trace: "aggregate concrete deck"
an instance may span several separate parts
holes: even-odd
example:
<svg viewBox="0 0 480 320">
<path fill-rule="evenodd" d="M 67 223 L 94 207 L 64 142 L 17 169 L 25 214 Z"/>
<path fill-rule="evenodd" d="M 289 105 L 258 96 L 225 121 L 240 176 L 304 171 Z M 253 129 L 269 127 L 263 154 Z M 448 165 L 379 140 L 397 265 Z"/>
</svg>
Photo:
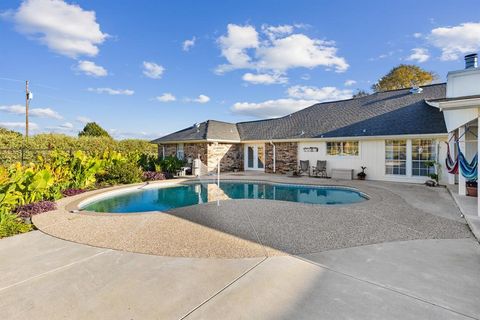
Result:
<svg viewBox="0 0 480 320">
<path fill-rule="evenodd" d="M 370 200 L 356 204 L 337 206 L 325 206 L 269 200 L 228 200 L 175 209 L 164 213 L 126 214 L 72 213 L 68 211 L 80 201 L 105 190 L 94 192 L 60 200 L 58 210 L 35 216 L 33 221 L 38 229 L 55 237 L 98 247 L 175 257 L 241 258 L 307 254 L 324 251 L 385 242 L 421 239 L 455 239 L 468 238 L 472 235 L 448 193 L 444 188 L 429 188 L 421 185 L 359 181 L 339 181 L 310 178 L 291 178 L 275 175 L 238 175 L 226 175 L 225 179 L 266 180 L 276 182 L 300 184 L 344 185 L 356 188 L 370 196 Z"/>
</svg>

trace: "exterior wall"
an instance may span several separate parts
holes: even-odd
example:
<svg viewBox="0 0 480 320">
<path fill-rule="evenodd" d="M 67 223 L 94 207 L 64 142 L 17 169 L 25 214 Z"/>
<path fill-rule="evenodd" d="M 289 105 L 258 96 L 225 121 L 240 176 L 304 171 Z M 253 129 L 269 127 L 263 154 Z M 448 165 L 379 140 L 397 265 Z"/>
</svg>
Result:
<svg viewBox="0 0 480 320">
<path fill-rule="evenodd" d="M 403 182 L 418 183 L 423 183 L 430 178 L 425 177 L 411 176 L 411 164 L 408 159 L 411 154 L 411 140 L 407 138 L 407 174 L 403 176 L 401 175 L 389 175 L 385 174 L 385 140 L 380 139 L 376 140 L 359 140 L 359 156 L 331 156 L 326 154 L 326 141 L 316 142 L 303 142 L 299 143 L 298 152 L 298 160 L 309 160 L 311 166 L 315 166 L 317 160 L 327 160 L 327 174 L 330 175 L 332 168 L 343 169 L 354 169 L 354 176 L 356 179 L 356 174 L 361 171 L 361 166 L 367 167 L 366 171 L 368 180 L 377 180 Z M 437 152 L 438 156 L 437 162 L 441 163 L 440 172 L 440 183 L 446 184 L 448 179 L 448 173 L 445 168 L 444 162 L 446 157 L 446 144 L 443 142 L 448 139 L 437 140 L 438 150 Z M 303 151 L 303 147 L 317 147 L 319 152 L 307 152 Z M 422 138 L 429 139 L 427 136 Z M 391 138 L 396 140 L 396 137 Z M 398 139 L 403 139 L 399 136 Z"/>
<path fill-rule="evenodd" d="M 447 76 L 447 90 L 446 94 L 447 98 L 476 95 L 480 94 L 480 88 L 477 83 L 480 83 L 480 68 L 471 68 L 462 70 L 449 72 Z"/>
<path fill-rule="evenodd" d="M 176 156 L 177 146 L 176 144 L 167 144 L 163 145 L 159 145 L 159 155 L 160 159 L 162 156 L 162 152 L 164 146 L 164 155 L 165 157 L 172 156 Z"/>
<path fill-rule="evenodd" d="M 200 158 L 201 162 L 204 164 L 208 163 L 207 162 L 207 143 L 185 143 L 184 146 L 184 156 L 187 161 L 188 158 L 195 159 Z"/>
<path fill-rule="evenodd" d="M 295 142 L 275 142 L 276 173 L 282 173 L 284 174 L 297 168 L 298 166 L 298 144 Z M 273 173 L 273 146 L 269 143 L 265 143 L 265 172 L 269 173 Z"/>
<path fill-rule="evenodd" d="M 219 160 L 220 162 L 220 169 L 222 172 L 229 171 L 233 171 L 236 167 L 236 169 L 243 170 L 243 149 L 241 144 L 235 144 L 219 143 L 216 145 L 213 143 L 209 143 L 207 147 L 207 164 L 209 172 L 216 171 Z"/>
</svg>

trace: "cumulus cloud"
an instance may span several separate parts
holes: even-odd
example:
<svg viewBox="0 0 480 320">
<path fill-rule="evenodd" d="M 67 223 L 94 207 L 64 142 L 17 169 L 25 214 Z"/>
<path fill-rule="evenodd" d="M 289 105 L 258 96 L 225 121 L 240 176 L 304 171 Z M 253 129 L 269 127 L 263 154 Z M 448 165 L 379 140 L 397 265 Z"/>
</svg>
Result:
<svg viewBox="0 0 480 320">
<path fill-rule="evenodd" d="M 134 90 L 126 89 L 121 89 L 103 88 L 88 88 L 87 90 L 91 92 L 95 92 L 96 93 L 101 94 L 105 93 L 111 95 L 127 95 L 129 96 L 134 94 Z"/>
<path fill-rule="evenodd" d="M 442 50 L 441 60 L 445 61 L 458 59 L 462 55 L 478 51 L 480 48 L 480 22 L 476 23 L 471 22 L 467 23 L 463 23 L 459 25 L 451 27 L 441 27 L 433 29 L 428 36 L 428 40 L 436 47 Z"/>
<path fill-rule="evenodd" d="M 94 122 L 89 118 L 84 116 L 78 116 L 76 119 L 76 121 L 80 123 L 85 125 L 86 124 L 90 122 Z"/>
<path fill-rule="evenodd" d="M 314 104 L 318 102 L 314 100 L 303 100 L 287 98 L 283 99 L 269 100 L 257 103 L 249 102 L 238 102 L 233 105 L 231 109 L 234 113 L 260 118 L 272 118 L 282 116 L 297 111 Z"/>
<path fill-rule="evenodd" d="M 217 66 L 216 72 L 220 74 L 237 69 L 251 69 L 266 73 L 278 73 L 283 74 L 293 68 L 315 68 L 321 66 L 334 69 L 338 72 L 342 72 L 348 69 L 349 65 L 344 58 L 337 55 L 337 49 L 333 41 L 314 39 L 302 33 L 294 33 L 295 27 L 290 25 L 276 26 L 263 26 L 261 35 L 253 26 L 248 25 L 244 26 L 229 24 L 227 28 L 227 34 L 222 36 L 218 40 L 222 55 L 228 63 Z"/>
<path fill-rule="evenodd" d="M 429 51 L 427 49 L 423 48 L 414 48 L 411 50 L 412 52 L 406 59 L 410 61 L 415 61 L 419 63 L 422 63 L 427 61 L 430 57 Z"/>
<path fill-rule="evenodd" d="M 328 101 L 348 99 L 352 97 L 352 91 L 347 89 L 342 90 L 335 87 L 322 87 L 320 88 L 312 86 L 298 86 L 293 86 L 287 89 L 287 93 L 289 97 L 294 98 L 300 99 L 315 100 L 319 102 L 324 102 Z"/>
<path fill-rule="evenodd" d="M 357 83 L 357 81 L 353 80 L 346 80 L 344 83 L 345 86 L 351 86 Z"/>
<path fill-rule="evenodd" d="M 1 127 L 12 130 L 17 129 L 24 129 L 26 125 L 25 126 L 25 122 L 0 122 L 0 127 Z M 38 125 L 36 123 L 30 122 L 29 123 L 29 129 L 33 130 L 37 130 L 38 129 Z"/>
<path fill-rule="evenodd" d="M 183 42 L 182 47 L 183 51 L 188 51 L 195 46 L 196 38 L 196 37 L 191 38 L 193 39 L 188 39 Z"/>
<path fill-rule="evenodd" d="M 163 93 L 162 95 L 158 96 L 155 98 L 157 101 L 164 102 L 171 102 L 176 101 L 176 97 L 172 94 L 170 93 Z"/>
<path fill-rule="evenodd" d="M 162 76 L 165 70 L 165 68 L 164 67 L 153 62 L 149 62 L 145 61 L 143 63 L 143 74 L 148 77 L 154 79 L 161 79 Z"/>
<path fill-rule="evenodd" d="M 84 73 L 86 75 L 96 77 L 103 77 L 108 75 L 108 71 L 103 67 L 95 64 L 95 63 L 91 61 L 81 60 L 81 62 L 80 60 L 75 68 L 76 71 Z"/>
<path fill-rule="evenodd" d="M 203 94 L 201 94 L 196 98 L 191 101 L 196 102 L 202 104 L 206 103 L 210 101 L 210 97 L 207 96 Z"/>
<path fill-rule="evenodd" d="M 265 85 L 274 84 L 280 84 L 287 83 L 289 79 L 285 77 L 280 74 L 261 74 L 245 73 L 242 78 L 245 81 L 254 84 L 267 84 Z"/>
<path fill-rule="evenodd" d="M 47 118 L 56 119 L 58 120 L 63 118 L 59 113 L 54 110 L 50 108 L 29 108 L 29 115 L 33 117 Z M 0 111 L 5 113 L 22 115 L 26 113 L 26 109 L 25 106 L 19 105 L 10 105 L 8 106 L 0 106 Z"/>
<path fill-rule="evenodd" d="M 96 56 L 99 51 L 98 45 L 102 44 L 109 35 L 102 32 L 99 25 L 96 20 L 95 12 L 82 9 L 79 5 L 73 4 L 69 4 L 61 0 L 27 0 L 22 2 L 19 8 L 9 14 L 10 18 L 14 21 L 16 28 L 19 32 L 39 41 L 53 51 L 60 54 L 70 57 L 75 58 L 82 55 L 91 56 Z"/>
</svg>

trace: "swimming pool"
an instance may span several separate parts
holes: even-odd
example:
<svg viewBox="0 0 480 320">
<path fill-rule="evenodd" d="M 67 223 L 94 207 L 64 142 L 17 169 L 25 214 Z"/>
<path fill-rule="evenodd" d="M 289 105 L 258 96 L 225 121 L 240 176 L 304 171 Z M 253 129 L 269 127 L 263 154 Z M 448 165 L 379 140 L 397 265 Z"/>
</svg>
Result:
<svg viewBox="0 0 480 320">
<path fill-rule="evenodd" d="M 132 213 L 137 212 L 160 211 L 221 200 L 238 199 L 256 199 L 277 200 L 312 204 L 329 205 L 348 204 L 360 202 L 367 200 L 367 196 L 352 188 L 332 186 L 317 186 L 282 184 L 277 184 L 265 182 L 254 182 L 222 181 L 218 187 L 213 181 L 206 183 L 197 182 L 193 183 L 176 184 L 172 186 L 131 190 L 127 192 L 99 198 L 80 203 L 80 209 L 88 211 L 118 213 Z"/>
</svg>

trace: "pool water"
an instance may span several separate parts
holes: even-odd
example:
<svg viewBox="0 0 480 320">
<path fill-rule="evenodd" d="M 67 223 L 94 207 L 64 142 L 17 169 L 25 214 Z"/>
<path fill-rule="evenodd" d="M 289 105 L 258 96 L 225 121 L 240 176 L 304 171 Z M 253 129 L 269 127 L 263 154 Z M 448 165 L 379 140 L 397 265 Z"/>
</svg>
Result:
<svg viewBox="0 0 480 320">
<path fill-rule="evenodd" d="M 165 187 L 142 189 L 101 199 L 87 204 L 81 207 L 82 210 L 99 212 L 126 213 L 154 211 L 164 211 L 176 208 L 205 203 L 219 200 L 238 199 L 263 199 L 327 205 L 350 204 L 367 200 L 366 196 L 353 189 L 341 187 L 294 185 L 253 182 L 221 182 L 219 187 L 214 182 L 209 183 L 191 183 Z"/>
</svg>

